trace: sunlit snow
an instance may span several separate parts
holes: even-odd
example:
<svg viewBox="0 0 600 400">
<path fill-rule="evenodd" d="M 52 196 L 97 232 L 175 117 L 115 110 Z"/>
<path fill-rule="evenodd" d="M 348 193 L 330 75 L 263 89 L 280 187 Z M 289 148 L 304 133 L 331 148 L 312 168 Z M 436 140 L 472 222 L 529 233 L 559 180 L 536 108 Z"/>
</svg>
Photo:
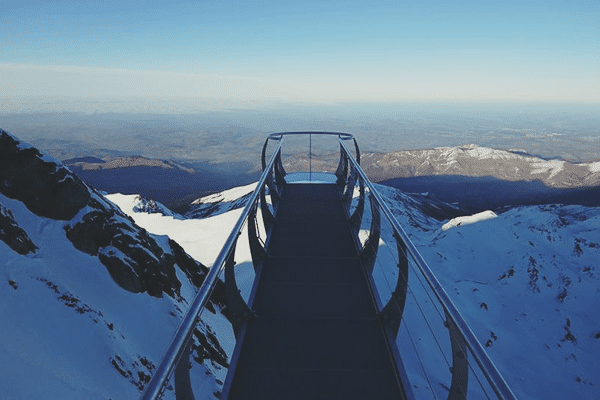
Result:
<svg viewBox="0 0 600 400">
<path fill-rule="evenodd" d="M 492 211 L 488 210 L 468 216 L 463 216 L 454 218 L 449 221 L 442 226 L 442 230 L 444 231 L 457 226 L 467 225 L 497 217 L 497 215 Z"/>
</svg>

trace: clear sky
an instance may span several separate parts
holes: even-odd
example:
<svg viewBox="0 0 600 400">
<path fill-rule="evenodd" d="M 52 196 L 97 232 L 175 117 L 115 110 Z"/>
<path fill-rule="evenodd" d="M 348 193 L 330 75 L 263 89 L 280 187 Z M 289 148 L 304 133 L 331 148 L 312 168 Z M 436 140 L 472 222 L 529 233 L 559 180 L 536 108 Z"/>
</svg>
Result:
<svg viewBox="0 0 600 400">
<path fill-rule="evenodd" d="M 427 100 L 460 101 L 600 101 L 600 4 L 599 0 L 499 1 L 325 1 L 200 1 L 129 1 L 97 0 L 57 1 L 0 0 L 0 97 L 27 96 L 106 96 L 191 97 L 284 102 L 385 102 Z"/>
</svg>

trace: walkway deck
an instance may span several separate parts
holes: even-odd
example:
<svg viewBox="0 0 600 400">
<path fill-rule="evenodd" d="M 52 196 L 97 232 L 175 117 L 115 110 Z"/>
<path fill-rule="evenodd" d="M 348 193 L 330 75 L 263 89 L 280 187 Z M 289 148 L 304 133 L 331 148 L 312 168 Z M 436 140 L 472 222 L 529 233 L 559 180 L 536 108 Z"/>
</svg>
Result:
<svg viewBox="0 0 600 400">
<path fill-rule="evenodd" d="M 228 399 L 403 399 L 402 392 L 381 323 L 376 317 L 376 309 L 336 184 L 285 184 L 276 217 L 277 221 L 267 242 L 267 258 L 259 278 L 252 307 L 257 316 L 248 322 L 237 359 L 233 359 L 230 371 L 233 375 Z"/>
</svg>

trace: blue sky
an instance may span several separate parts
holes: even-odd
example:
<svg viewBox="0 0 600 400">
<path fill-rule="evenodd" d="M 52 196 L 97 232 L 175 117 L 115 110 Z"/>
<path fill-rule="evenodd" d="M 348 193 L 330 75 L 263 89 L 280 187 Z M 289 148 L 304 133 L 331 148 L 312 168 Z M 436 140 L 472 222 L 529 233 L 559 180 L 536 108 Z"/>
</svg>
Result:
<svg viewBox="0 0 600 400">
<path fill-rule="evenodd" d="M 0 0 L 0 96 L 92 96 L 193 97 L 276 102 L 384 102 L 429 100 L 464 101 L 600 101 L 600 4 L 596 1 L 459 1 L 372 1 L 366 2 L 338 1 L 239 1 L 14 1 Z"/>
</svg>

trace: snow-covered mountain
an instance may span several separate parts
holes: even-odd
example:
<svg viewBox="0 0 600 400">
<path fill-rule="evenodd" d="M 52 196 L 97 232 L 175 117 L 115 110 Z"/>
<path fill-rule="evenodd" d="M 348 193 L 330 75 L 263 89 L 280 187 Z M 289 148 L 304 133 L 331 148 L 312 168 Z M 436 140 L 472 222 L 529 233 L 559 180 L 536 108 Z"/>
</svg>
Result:
<svg viewBox="0 0 600 400">
<path fill-rule="evenodd" d="M 600 207 L 553 205 L 515 207 L 492 218 L 471 218 L 470 224 L 458 224 L 462 219 L 437 221 L 425 215 L 411 203 L 410 196 L 389 187 L 377 185 L 392 210 L 469 324 L 519 398 L 567 398 L 590 399 L 600 398 L 600 276 Z"/>
<path fill-rule="evenodd" d="M 150 234 L 97 192 L 91 189 L 57 161 L 0 130 L 0 299 L 0 397 L 10 399 L 54 398 L 69 399 L 106 399 L 137 398 L 151 375 L 197 289 L 206 275 L 207 268 L 187 254 L 181 246 L 168 237 Z M 195 332 L 193 382 L 212 398 L 218 392 L 225 376 L 233 335 L 230 325 L 221 311 L 224 305 L 223 285 L 219 285 L 202 323 Z M 153 211 L 154 207 L 139 207 L 140 211 Z"/>
<path fill-rule="evenodd" d="M 49 392 L 61 398 L 136 398 L 161 356 L 206 269 L 214 261 L 255 184 L 195 200 L 183 217 L 136 195 L 111 194 L 103 197 L 54 162 L 2 131 L 0 145 L 0 258 L 5 261 L 0 268 L 5 284 L 0 284 L 0 338 L 0 393 L 8 398 L 45 398 Z M 488 219 L 476 217 L 464 219 L 463 210 L 424 194 L 410 194 L 378 184 L 379 191 L 440 280 L 519 398 L 600 398 L 600 316 L 600 264 L 600 208 L 557 205 L 515 207 Z M 224 378 L 225 368 L 234 343 L 231 327 L 222 313 L 222 292 L 214 299 L 213 312 L 204 312 L 195 348 L 197 365 L 191 370 L 197 398 L 214 398 Z M 246 290 L 254 278 L 247 241 L 239 240 L 236 257 L 240 289 Z M 395 265 L 390 263 L 389 274 L 398 273 Z M 143 267 L 140 259 L 154 267 Z"/>
<path fill-rule="evenodd" d="M 475 177 L 487 176 L 509 181 L 526 181 L 539 180 L 548 186 L 556 188 L 571 188 L 600 185 L 600 162 L 576 164 L 561 160 L 547 160 L 527 154 L 518 150 L 511 151 L 481 147 L 474 144 L 451 147 L 442 147 L 425 150 L 417 150 L 401 151 L 384 154 L 378 153 L 366 153 L 361 156 L 361 164 L 369 176 L 376 181 L 395 178 L 431 175 L 459 175 Z"/>
<path fill-rule="evenodd" d="M 256 187 L 256 183 L 234 188 L 211 195 L 196 199 L 188 206 L 186 211 L 184 214 L 186 218 L 204 218 L 213 215 L 217 215 L 238 208 L 243 207 L 250 196 Z"/>
<path fill-rule="evenodd" d="M 101 169 L 106 170 L 122 168 L 139 167 L 158 167 L 166 169 L 178 169 L 190 173 L 196 172 L 191 168 L 189 168 L 170 160 L 161 160 L 148 158 L 141 156 L 124 156 L 120 157 L 107 157 L 103 158 L 91 157 L 81 157 L 72 159 L 64 160 L 62 164 L 77 167 L 83 170 L 97 170 Z"/>
</svg>

